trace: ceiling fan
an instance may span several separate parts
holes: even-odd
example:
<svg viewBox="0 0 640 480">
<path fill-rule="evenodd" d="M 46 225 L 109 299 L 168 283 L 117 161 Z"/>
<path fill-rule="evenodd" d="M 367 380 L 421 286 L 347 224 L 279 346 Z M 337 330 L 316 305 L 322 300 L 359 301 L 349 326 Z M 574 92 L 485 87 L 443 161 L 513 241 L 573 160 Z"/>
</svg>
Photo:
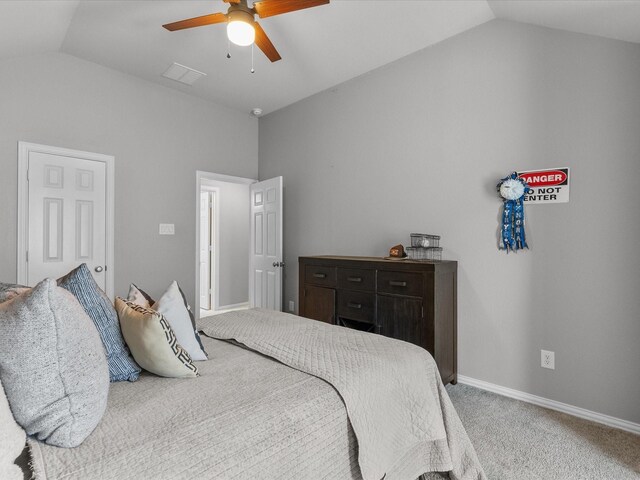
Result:
<svg viewBox="0 0 640 480">
<path fill-rule="evenodd" d="M 226 14 L 220 12 L 175 22 L 163 25 L 166 30 L 173 31 L 220 23 L 227 23 L 227 34 L 230 41 L 241 46 L 247 46 L 255 43 L 272 62 L 280 60 L 280 55 L 260 25 L 255 19 L 256 14 L 261 18 L 273 16 L 326 4 L 331 0 L 265 0 L 254 2 L 252 8 L 248 7 L 247 0 L 222 0 L 230 5 Z"/>
</svg>

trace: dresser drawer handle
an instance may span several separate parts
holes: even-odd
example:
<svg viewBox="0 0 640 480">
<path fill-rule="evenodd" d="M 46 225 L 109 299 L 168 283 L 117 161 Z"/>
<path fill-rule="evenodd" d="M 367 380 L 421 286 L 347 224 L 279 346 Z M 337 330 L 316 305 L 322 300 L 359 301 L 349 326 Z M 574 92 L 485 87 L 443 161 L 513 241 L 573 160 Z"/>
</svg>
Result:
<svg viewBox="0 0 640 480">
<path fill-rule="evenodd" d="M 389 281 L 389 284 L 390 286 L 405 287 L 407 286 L 407 282 L 405 281 Z"/>
<path fill-rule="evenodd" d="M 326 278 L 326 274 L 324 273 L 314 273 L 313 276 L 315 278 L 323 279 Z"/>
<path fill-rule="evenodd" d="M 358 303 L 349 302 L 347 305 L 349 308 L 360 309 L 362 308 L 362 304 Z"/>
<path fill-rule="evenodd" d="M 362 277 L 348 277 L 347 279 L 349 282 L 360 283 L 362 282 Z"/>
</svg>

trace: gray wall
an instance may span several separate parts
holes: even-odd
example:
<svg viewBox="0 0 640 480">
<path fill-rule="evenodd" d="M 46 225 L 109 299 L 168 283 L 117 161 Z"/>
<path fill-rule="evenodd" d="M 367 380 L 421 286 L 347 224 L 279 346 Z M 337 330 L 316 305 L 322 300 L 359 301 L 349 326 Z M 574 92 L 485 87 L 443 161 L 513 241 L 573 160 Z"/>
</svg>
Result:
<svg viewBox="0 0 640 480">
<path fill-rule="evenodd" d="M 49 54 L 3 61 L 0 65 L 0 240 L 0 281 L 14 281 L 16 272 L 17 159 L 18 140 L 115 155 L 115 269 L 115 290 L 118 295 L 126 294 L 129 282 L 135 282 L 156 297 L 176 278 L 193 302 L 195 277 L 196 169 L 253 178 L 257 176 L 257 121 L 248 115 L 63 54 Z M 158 223 L 175 223 L 176 236 L 158 236 Z"/>
<path fill-rule="evenodd" d="M 445 258 L 459 260 L 459 366 L 460 374 L 640 423 L 640 256 L 639 252 L 640 164 L 640 46 L 631 44 L 502 21 L 494 21 L 260 119 L 260 179 L 283 175 L 285 179 L 286 300 L 297 298 L 297 256 L 319 254 L 385 255 L 392 244 L 408 242 L 410 232 L 442 234 Z M 572 167 L 571 203 L 529 206 L 526 210 L 530 250 L 511 255 L 497 250 L 497 232 L 501 203 L 495 192 L 496 182 L 511 171 L 560 166 Z M 556 371 L 540 369 L 540 348 L 556 351 Z"/>
<path fill-rule="evenodd" d="M 250 197 L 250 188 L 248 184 L 240 184 L 227 182 L 207 181 L 207 185 L 216 186 L 219 190 L 218 198 L 219 206 L 219 227 L 220 257 L 218 262 L 219 270 L 219 294 L 218 305 L 221 309 L 227 306 L 249 302 L 249 275 Z"/>
</svg>

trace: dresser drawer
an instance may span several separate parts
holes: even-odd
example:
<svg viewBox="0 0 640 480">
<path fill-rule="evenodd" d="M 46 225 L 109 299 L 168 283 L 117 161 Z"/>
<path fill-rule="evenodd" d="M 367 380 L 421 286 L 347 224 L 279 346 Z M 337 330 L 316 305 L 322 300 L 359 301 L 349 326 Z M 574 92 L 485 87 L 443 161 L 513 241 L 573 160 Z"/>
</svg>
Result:
<svg viewBox="0 0 640 480">
<path fill-rule="evenodd" d="M 423 274 L 415 272 L 404 272 L 382 271 L 378 271 L 377 286 L 378 293 L 382 293 L 402 295 L 413 296 L 424 296 L 424 278 Z"/>
<path fill-rule="evenodd" d="M 337 275 L 337 282 L 338 288 L 373 292 L 375 289 L 375 270 L 363 269 L 356 269 L 338 268 Z"/>
<path fill-rule="evenodd" d="M 305 265 L 305 277 L 304 282 L 308 284 L 330 287 L 335 287 L 336 283 L 336 267 L 328 267 L 312 265 Z"/>
<path fill-rule="evenodd" d="M 351 319 L 369 323 L 375 323 L 375 294 L 348 290 L 338 290 L 337 295 L 337 315 Z"/>
</svg>

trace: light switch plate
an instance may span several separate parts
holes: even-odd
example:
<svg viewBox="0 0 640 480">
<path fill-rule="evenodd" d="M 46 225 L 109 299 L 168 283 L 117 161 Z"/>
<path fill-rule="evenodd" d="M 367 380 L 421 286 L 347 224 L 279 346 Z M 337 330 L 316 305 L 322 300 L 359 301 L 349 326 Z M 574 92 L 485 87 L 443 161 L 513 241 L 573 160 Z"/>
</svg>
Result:
<svg viewBox="0 0 640 480">
<path fill-rule="evenodd" d="M 162 235 L 174 235 L 175 233 L 175 228 L 174 224 L 159 224 L 159 234 Z"/>
</svg>

